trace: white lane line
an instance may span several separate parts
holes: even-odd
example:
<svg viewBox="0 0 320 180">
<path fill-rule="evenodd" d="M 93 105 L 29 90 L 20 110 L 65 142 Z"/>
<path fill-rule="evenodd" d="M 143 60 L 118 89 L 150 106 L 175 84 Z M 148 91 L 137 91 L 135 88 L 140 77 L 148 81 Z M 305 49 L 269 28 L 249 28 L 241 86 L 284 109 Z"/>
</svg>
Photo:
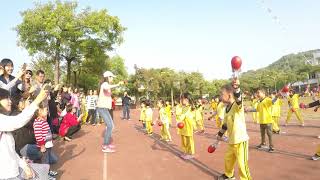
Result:
<svg viewBox="0 0 320 180">
<path fill-rule="evenodd" d="M 103 168 L 103 180 L 107 180 L 107 153 L 104 153 Z"/>
</svg>

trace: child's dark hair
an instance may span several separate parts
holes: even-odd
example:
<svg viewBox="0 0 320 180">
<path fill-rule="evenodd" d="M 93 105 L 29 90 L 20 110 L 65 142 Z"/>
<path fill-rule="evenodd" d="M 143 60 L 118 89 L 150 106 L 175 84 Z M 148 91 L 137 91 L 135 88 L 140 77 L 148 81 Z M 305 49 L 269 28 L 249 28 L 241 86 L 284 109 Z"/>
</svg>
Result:
<svg viewBox="0 0 320 180">
<path fill-rule="evenodd" d="M 266 94 L 266 90 L 262 88 L 258 88 L 257 91 L 258 92 L 259 91 L 265 94 Z"/>
<path fill-rule="evenodd" d="M 181 96 L 181 99 L 188 99 L 189 103 L 191 107 L 191 110 L 194 110 L 195 109 L 194 102 L 190 93 L 186 92 L 187 93 L 183 93 Z"/>
<path fill-rule="evenodd" d="M 72 112 L 73 108 L 73 105 L 72 104 L 68 104 L 67 106 L 66 104 L 66 112 L 68 113 Z"/>
<path fill-rule="evenodd" d="M 150 100 L 146 100 L 145 103 L 146 106 L 151 106 L 151 101 Z"/>
<path fill-rule="evenodd" d="M 277 95 L 277 92 L 275 91 L 271 93 L 273 94 L 271 95 Z"/>
<path fill-rule="evenodd" d="M 12 65 L 13 67 L 13 61 L 11 59 L 5 58 L 1 60 L 1 63 L 0 63 L 3 68 L 8 65 Z"/>
<path fill-rule="evenodd" d="M 226 91 L 229 93 L 232 93 L 233 95 L 234 89 L 230 84 L 226 84 L 221 87 L 221 91 L 225 90 Z"/>
<path fill-rule="evenodd" d="M 37 110 L 36 110 L 32 119 L 35 119 L 39 117 L 39 111 L 45 109 L 46 108 L 43 103 L 40 103 Z"/>
<path fill-rule="evenodd" d="M 163 99 L 159 99 L 158 102 L 160 102 L 163 106 L 165 103 L 165 101 Z"/>
</svg>

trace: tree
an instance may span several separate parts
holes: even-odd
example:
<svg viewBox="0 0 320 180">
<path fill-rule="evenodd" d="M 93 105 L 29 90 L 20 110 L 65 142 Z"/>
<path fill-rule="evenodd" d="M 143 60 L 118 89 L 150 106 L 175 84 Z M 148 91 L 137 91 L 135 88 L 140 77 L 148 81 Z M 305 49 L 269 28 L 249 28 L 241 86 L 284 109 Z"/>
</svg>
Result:
<svg viewBox="0 0 320 180">
<path fill-rule="evenodd" d="M 78 4 L 75 2 L 67 2 L 56 1 L 54 2 L 49 2 L 44 4 L 36 3 L 34 8 L 22 12 L 21 15 L 23 19 L 22 23 L 17 26 L 16 29 L 19 38 L 18 43 L 21 46 L 26 48 L 30 55 L 35 57 L 44 56 L 55 64 L 55 70 L 54 79 L 57 84 L 59 82 L 60 70 L 59 70 L 61 61 L 66 59 L 67 67 L 67 80 L 70 84 L 71 70 L 72 62 L 81 62 L 84 58 L 90 49 L 98 49 L 102 52 L 113 50 L 113 45 L 119 44 L 123 41 L 122 34 L 125 28 L 121 26 L 119 19 L 114 16 L 110 16 L 105 9 L 97 11 L 94 11 L 89 8 L 81 11 L 77 9 Z"/>
</svg>

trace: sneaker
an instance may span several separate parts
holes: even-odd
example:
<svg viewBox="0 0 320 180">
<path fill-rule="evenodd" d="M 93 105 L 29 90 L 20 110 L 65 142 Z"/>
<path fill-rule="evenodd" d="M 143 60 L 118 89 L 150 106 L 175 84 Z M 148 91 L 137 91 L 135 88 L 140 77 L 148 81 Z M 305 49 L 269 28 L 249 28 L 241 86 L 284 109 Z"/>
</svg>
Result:
<svg viewBox="0 0 320 180">
<path fill-rule="evenodd" d="M 273 147 L 270 147 L 268 151 L 269 153 L 273 153 L 275 151 Z"/>
<path fill-rule="evenodd" d="M 319 160 L 320 158 L 320 156 L 316 154 L 312 156 L 311 159 L 315 161 Z"/>
<path fill-rule="evenodd" d="M 195 157 L 191 155 L 186 155 L 186 157 L 185 155 L 183 159 L 188 160 L 189 160 Z"/>
<path fill-rule="evenodd" d="M 64 140 L 69 142 L 73 139 L 68 138 L 70 137 L 65 136 L 64 139 Z"/>
<path fill-rule="evenodd" d="M 102 151 L 102 152 L 107 153 L 112 153 L 117 152 L 115 150 L 108 147 L 107 148 L 103 148 Z"/>
<path fill-rule="evenodd" d="M 48 174 L 49 176 L 54 177 L 58 175 L 58 172 L 50 170 Z"/>
<path fill-rule="evenodd" d="M 48 176 L 48 180 L 56 180 L 56 178 L 49 175 Z"/>
<path fill-rule="evenodd" d="M 306 126 L 303 124 L 305 123 L 301 124 L 301 128 L 302 127 Z"/>
<path fill-rule="evenodd" d="M 108 147 L 112 149 L 116 148 L 116 146 L 112 144 L 109 144 Z"/>
<path fill-rule="evenodd" d="M 224 174 L 220 176 L 219 176 L 218 180 L 235 180 L 235 179 L 234 175 L 233 177 L 228 177 Z"/>
<path fill-rule="evenodd" d="M 261 144 L 255 147 L 258 149 L 263 149 L 265 146 L 265 144 Z"/>
<path fill-rule="evenodd" d="M 131 121 L 130 117 L 129 119 L 126 120 Z"/>
</svg>

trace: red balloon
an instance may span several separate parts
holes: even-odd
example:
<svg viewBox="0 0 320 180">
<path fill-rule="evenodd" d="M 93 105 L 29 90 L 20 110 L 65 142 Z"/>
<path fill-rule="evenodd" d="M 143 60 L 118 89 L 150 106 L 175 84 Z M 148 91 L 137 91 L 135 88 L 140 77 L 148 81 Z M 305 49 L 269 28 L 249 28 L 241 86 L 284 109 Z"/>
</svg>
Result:
<svg viewBox="0 0 320 180">
<path fill-rule="evenodd" d="M 300 103 L 299 106 L 301 109 L 305 109 L 306 107 L 307 106 L 303 103 Z"/>
<path fill-rule="evenodd" d="M 211 153 L 215 152 L 216 148 L 212 145 L 211 144 L 208 148 L 208 153 Z"/>
<path fill-rule="evenodd" d="M 241 68 L 242 62 L 241 58 L 238 56 L 234 56 L 231 61 L 231 65 L 233 70 L 239 70 Z"/>
<path fill-rule="evenodd" d="M 184 123 L 183 122 L 179 122 L 177 125 L 178 128 L 181 129 L 184 127 Z"/>
<path fill-rule="evenodd" d="M 288 87 L 287 85 L 283 87 L 282 92 L 286 93 L 289 92 L 289 85 Z"/>
</svg>

